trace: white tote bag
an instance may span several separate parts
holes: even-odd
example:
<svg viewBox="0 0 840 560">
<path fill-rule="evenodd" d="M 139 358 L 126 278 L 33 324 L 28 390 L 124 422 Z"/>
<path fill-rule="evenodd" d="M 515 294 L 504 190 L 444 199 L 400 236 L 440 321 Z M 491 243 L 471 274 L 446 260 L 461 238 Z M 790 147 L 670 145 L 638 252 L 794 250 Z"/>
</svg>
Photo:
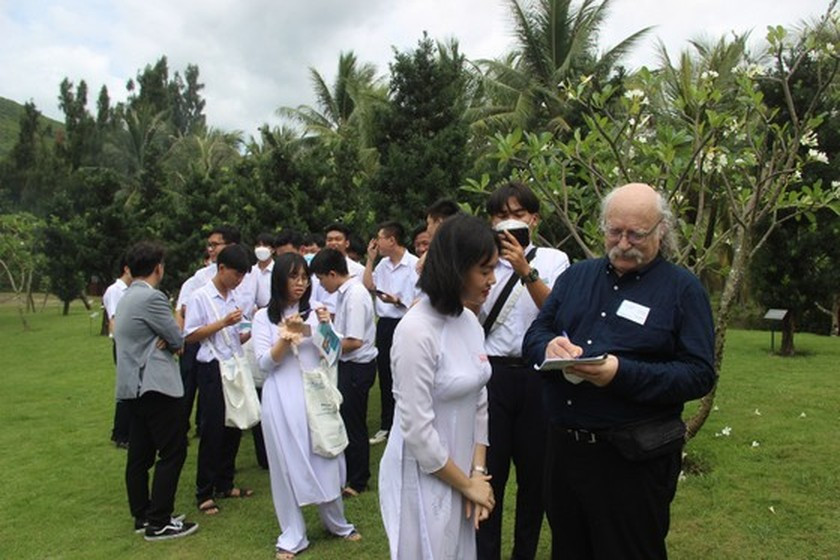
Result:
<svg viewBox="0 0 840 560">
<path fill-rule="evenodd" d="M 225 407 L 225 425 L 229 427 L 238 428 L 243 430 L 248 429 L 260 422 L 261 414 L 261 409 L 250 366 L 245 356 L 234 353 L 227 359 L 222 359 L 211 338 L 207 338 L 212 353 L 219 363 Z M 223 327 L 222 332 L 225 342 L 229 348 L 233 348 L 227 329 Z M 220 320 L 219 312 L 207 296 L 218 320 Z"/>
<path fill-rule="evenodd" d="M 337 376 L 336 367 L 329 365 L 322 359 L 319 366 L 312 370 L 307 371 L 302 369 L 304 396 L 311 443 L 313 453 L 326 458 L 333 458 L 342 453 L 349 443 L 344 423 L 340 414 L 340 406 L 343 400 L 341 393 L 336 386 Z"/>
</svg>

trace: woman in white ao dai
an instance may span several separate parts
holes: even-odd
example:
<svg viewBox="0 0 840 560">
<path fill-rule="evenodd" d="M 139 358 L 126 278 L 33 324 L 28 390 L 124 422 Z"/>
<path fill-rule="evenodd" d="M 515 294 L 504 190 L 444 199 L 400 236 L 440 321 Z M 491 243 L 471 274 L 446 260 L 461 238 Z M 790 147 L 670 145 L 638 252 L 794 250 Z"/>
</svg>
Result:
<svg viewBox="0 0 840 560">
<path fill-rule="evenodd" d="M 476 557 L 475 534 L 478 523 L 486 518 L 495 503 L 484 467 L 487 438 L 487 398 L 485 386 L 492 371 L 485 353 L 483 330 L 471 308 L 482 303 L 494 282 L 493 269 L 497 259 L 495 236 L 483 220 L 459 215 L 444 222 L 432 242 L 419 284 L 425 295 L 401 320 L 395 333 L 391 354 L 396 410 L 394 423 L 380 467 L 379 484 L 381 510 L 392 558 L 403 560 L 428 559 L 471 559 Z"/>
</svg>

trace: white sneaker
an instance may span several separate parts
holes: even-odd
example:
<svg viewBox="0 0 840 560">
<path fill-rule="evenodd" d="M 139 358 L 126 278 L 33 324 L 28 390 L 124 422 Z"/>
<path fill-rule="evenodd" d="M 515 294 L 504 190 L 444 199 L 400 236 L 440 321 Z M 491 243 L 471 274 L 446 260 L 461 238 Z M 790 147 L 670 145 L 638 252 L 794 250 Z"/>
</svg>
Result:
<svg viewBox="0 0 840 560">
<path fill-rule="evenodd" d="M 373 437 L 369 439 L 369 444 L 374 445 L 379 444 L 385 442 L 388 436 L 389 432 L 388 430 L 379 430 Z"/>
</svg>

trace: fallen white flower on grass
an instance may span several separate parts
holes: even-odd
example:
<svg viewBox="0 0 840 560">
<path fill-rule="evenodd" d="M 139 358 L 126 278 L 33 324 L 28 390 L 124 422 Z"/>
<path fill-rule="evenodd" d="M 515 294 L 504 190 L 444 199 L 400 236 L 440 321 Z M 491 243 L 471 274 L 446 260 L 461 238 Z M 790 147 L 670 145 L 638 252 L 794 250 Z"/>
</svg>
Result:
<svg viewBox="0 0 840 560">
<path fill-rule="evenodd" d="M 681 470 L 678 476 L 678 481 L 681 482 L 685 481 L 687 477 L 686 476 L 683 470 Z"/>
<path fill-rule="evenodd" d="M 725 426 L 721 431 L 716 433 L 715 436 L 717 437 L 724 436 L 728 437 L 731 435 L 732 429 L 730 426 Z"/>
<path fill-rule="evenodd" d="M 757 441 L 753 441 L 751 445 L 752 448 L 756 448 L 760 446 L 760 443 Z"/>
<path fill-rule="evenodd" d="M 715 411 L 719 411 L 719 407 L 716 405 L 715 405 L 712 410 Z"/>
<path fill-rule="evenodd" d="M 771 513 L 776 514 L 776 512 L 774 508 L 774 506 L 769 506 L 769 508 L 768 508 Z"/>
<path fill-rule="evenodd" d="M 760 416 L 761 416 L 761 412 L 756 408 L 754 412 L 755 415 Z"/>
<path fill-rule="evenodd" d="M 799 418 L 806 418 L 806 414 L 807 413 L 803 412 L 799 415 Z"/>
</svg>

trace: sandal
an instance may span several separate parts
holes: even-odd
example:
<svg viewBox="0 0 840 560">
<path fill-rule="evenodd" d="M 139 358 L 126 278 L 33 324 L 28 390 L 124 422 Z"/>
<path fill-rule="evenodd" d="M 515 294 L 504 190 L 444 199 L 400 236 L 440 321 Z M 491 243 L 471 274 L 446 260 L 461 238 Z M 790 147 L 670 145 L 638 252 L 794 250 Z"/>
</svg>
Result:
<svg viewBox="0 0 840 560">
<path fill-rule="evenodd" d="M 356 490 L 351 487 L 348 486 L 342 489 L 342 496 L 346 498 L 350 498 L 357 497 L 359 496 L 360 492 Z"/>
<path fill-rule="evenodd" d="M 254 492 L 251 488 L 238 487 L 234 487 L 222 493 L 217 493 L 217 497 L 225 499 L 232 498 L 247 498 L 253 496 Z"/>
<path fill-rule="evenodd" d="M 275 560 L 294 560 L 297 556 L 297 555 L 302 553 L 307 549 L 304 549 L 296 553 L 280 548 L 275 548 Z"/>
<path fill-rule="evenodd" d="M 343 537 L 344 540 L 351 542 L 358 542 L 362 540 L 362 538 L 361 534 L 354 529 L 351 533 L 346 536 Z"/>
<path fill-rule="evenodd" d="M 215 515 L 219 513 L 220 509 L 218 504 L 211 498 L 199 503 L 197 507 L 200 511 L 206 515 Z"/>
</svg>

